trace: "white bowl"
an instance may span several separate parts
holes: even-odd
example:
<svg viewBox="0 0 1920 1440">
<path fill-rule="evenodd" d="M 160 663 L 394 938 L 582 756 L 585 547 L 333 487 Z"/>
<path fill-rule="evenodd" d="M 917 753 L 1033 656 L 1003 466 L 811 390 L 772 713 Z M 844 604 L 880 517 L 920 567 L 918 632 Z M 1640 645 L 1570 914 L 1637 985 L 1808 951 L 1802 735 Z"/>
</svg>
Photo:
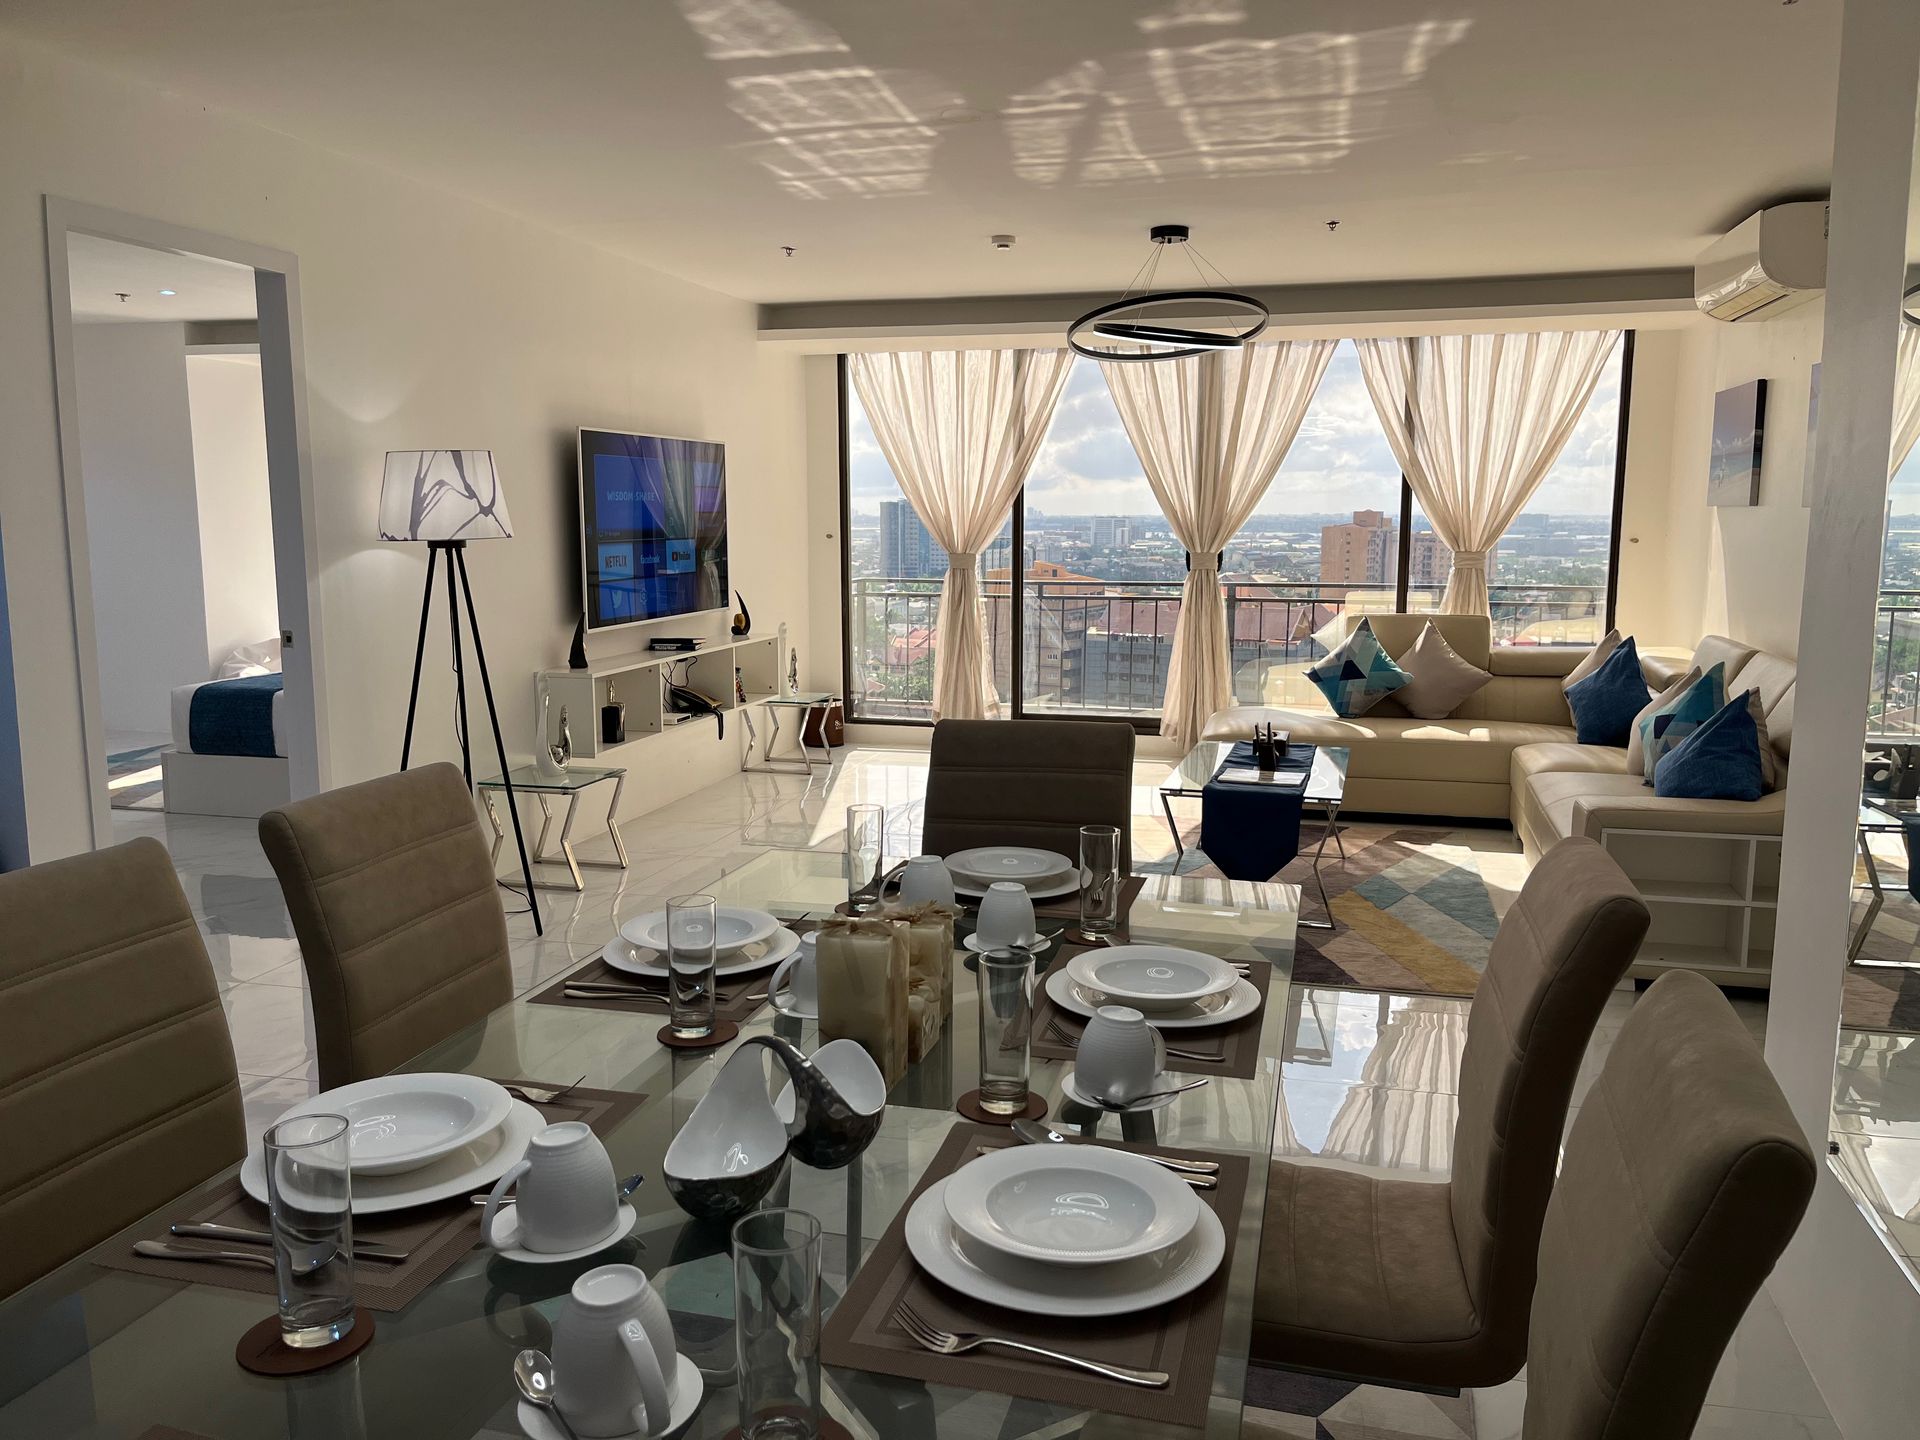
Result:
<svg viewBox="0 0 1920 1440">
<path fill-rule="evenodd" d="M 378 1077 L 326 1091 L 290 1108 L 281 1119 L 317 1113 L 344 1115 L 349 1122 L 349 1164 L 355 1174 L 388 1175 L 418 1169 L 475 1142 L 501 1127 L 512 1108 L 512 1096 L 496 1082 L 475 1076 L 452 1073 L 400 1074 Z"/>
<path fill-rule="evenodd" d="M 761 910 L 736 907 L 719 907 L 716 912 L 714 945 L 718 955 L 724 955 L 770 938 L 781 925 L 776 916 Z M 632 944 L 664 954 L 668 951 L 667 912 L 660 909 L 624 922 L 619 933 Z"/>
<path fill-rule="evenodd" d="M 1232 966 L 1214 956 L 1182 948 L 1143 944 L 1105 946 L 1080 953 L 1069 962 L 1068 973 L 1077 984 L 1144 1012 L 1176 1010 L 1232 989 L 1240 976 Z"/>
<path fill-rule="evenodd" d="M 966 1164 L 947 1181 L 945 1205 L 955 1226 L 975 1241 L 1004 1253 L 1058 1265 L 1097 1265 L 1155 1254 L 1187 1237 L 1197 1222 L 1200 1204 L 1191 1187 L 1169 1171 L 1137 1155 L 1102 1146 L 1074 1146 L 1072 1154 L 1061 1154 L 1062 1147 L 1019 1146 L 996 1151 Z"/>
<path fill-rule="evenodd" d="M 1062 880 L 1075 868 L 1073 860 L 1057 852 L 1029 847 L 1003 846 L 984 846 L 960 851 L 946 859 L 947 869 L 955 875 L 984 884 L 996 881 L 1012 881 L 1031 888 Z"/>
</svg>

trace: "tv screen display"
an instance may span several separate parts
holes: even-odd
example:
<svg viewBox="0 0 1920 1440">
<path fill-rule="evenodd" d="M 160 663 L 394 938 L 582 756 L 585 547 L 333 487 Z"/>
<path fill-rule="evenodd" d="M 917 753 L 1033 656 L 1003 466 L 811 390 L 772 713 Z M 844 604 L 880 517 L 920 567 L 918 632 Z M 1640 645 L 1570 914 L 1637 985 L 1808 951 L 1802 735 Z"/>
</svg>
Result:
<svg viewBox="0 0 1920 1440">
<path fill-rule="evenodd" d="M 726 607 L 729 599 L 726 532 L 726 474 L 724 446 L 710 442 L 581 429 L 579 450 L 584 598 L 588 629 L 601 629 Z"/>
</svg>

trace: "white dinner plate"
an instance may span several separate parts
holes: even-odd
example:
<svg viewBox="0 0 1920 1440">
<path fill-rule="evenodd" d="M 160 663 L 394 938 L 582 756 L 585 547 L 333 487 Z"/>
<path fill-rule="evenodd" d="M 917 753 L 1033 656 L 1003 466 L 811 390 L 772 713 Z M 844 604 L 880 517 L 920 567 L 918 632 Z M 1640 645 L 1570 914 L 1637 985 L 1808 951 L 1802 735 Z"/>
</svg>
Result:
<svg viewBox="0 0 1920 1440">
<path fill-rule="evenodd" d="M 1131 1006 L 1145 1012 L 1175 1011 L 1231 990 L 1239 976 L 1233 967 L 1216 957 L 1190 949 L 1148 944 L 1121 944 L 1089 950 L 1073 957 L 1066 968 L 1077 984 L 1108 996 L 1112 1002 Z"/>
<path fill-rule="evenodd" d="M 720 907 L 716 910 L 715 933 L 715 948 L 722 958 L 733 951 L 767 940 L 780 928 L 780 921 L 767 911 L 738 907 Z M 665 953 L 668 947 L 667 912 L 663 909 L 641 915 L 622 923 L 620 934 L 632 945 Z M 705 925 L 690 918 L 683 923 Z"/>
<path fill-rule="evenodd" d="M 504 1123 L 497 1131 L 416 1170 L 388 1176 L 354 1175 L 352 1182 L 352 1211 L 361 1215 L 388 1213 L 473 1193 L 490 1186 L 524 1156 L 529 1139 L 549 1123 L 531 1105 L 515 1100 Z M 239 1178 L 246 1193 L 261 1204 L 269 1204 L 263 1156 L 259 1150 L 251 1150 L 241 1167 Z"/>
<path fill-rule="evenodd" d="M 1075 868 L 1075 862 L 1069 857 L 1049 850 L 1014 846 L 986 846 L 963 850 L 947 857 L 945 864 L 957 881 L 966 880 L 983 887 L 994 882 L 1011 881 L 1033 888 L 1067 879 Z"/>
<path fill-rule="evenodd" d="M 512 1106 L 513 1098 L 501 1085 L 481 1077 L 452 1073 L 391 1074 L 335 1088 L 294 1105 L 279 1118 L 283 1120 L 311 1114 L 340 1114 L 348 1118 L 350 1164 L 355 1177 L 396 1174 L 417 1169 L 474 1142 L 500 1128 Z"/>
<path fill-rule="evenodd" d="M 1199 1029 L 1230 1023 L 1256 1011 L 1261 1003 L 1260 991 L 1247 980 L 1239 978 L 1231 990 L 1182 1009 L 1147 1014 L 1148 1022 L 1159 1029 Z M 1098 1006 L 1113 1002 L 1097 992 L 1090 992 L 1072 979 L 1069 967 L 1056 967 L 1046 978 L 1045 991 L 1054 1002 L 1069 1013 L 1091 1019 Z"/>
<path fill-rule="evenodd" d="M 1042 886 L 1029 886 L 1028 891 L 1029 899 L 1035 901 L 1061 898 L 1077 894 L 1081 888 L 1081 881 L 1078 874 L 1072 874 L 1059 883 Z M 986 894 L 988 885 L 955 875 L 955 887 L 958 894 L 974 897 L 980 897 Z"/>
<path fill-rule="evenodd" d="M 714 974 L 722 978 L 749 973 L 776 965 L 799 948 L 799 935 L 780 925 L 767 939 L 741 950 L 718 956 Z M 639 952 L 647 957 L 639 960 L 623 934 L 610 941 L 599 954 L 611 968 L 660 980 L 668 977 L 665 953 L 644 948 Z"/>
<path fill-rule="evenodd" d="M 623 1201 L 618 1205 L 615 1222 L 609 1231 L 585 1247 L 561 1252 L 534 1251 L 518 1245 L 518 1205 L 500 1206 L 495 1222 L 495 1235 L 507 1243 L 492 1247 L 497 1255 L 523 1263 L 539 1264 L 560 1263 L 582 1259 L 598 1253 L 627 1238 L 638 1216 L 631 1205 Z"/>
<path fill-rule="evenodd" d="M 676 1357 L 676 1389 L 667 1426 L 650 1432 L 632 1431 L 612 1440 L 658 1440 L 683 1428 L 698 1410 L 704 1394 L 704 1380 L 695 1362 L 683 1353 Z M 567 1440 L 567 1434 L 550 1415 L 526 1400 L 517 1403 L 516 1415 L 520 1428 L 528 1440 Z"/>
<path fill-rule="evenodd" d="M 1202 1205 L 1196 1225 L 1185 1240 L 1155 1255 L 1106 1265 L 1079 1267 L 1037 1265 L 975 1245 L 952 1225 L 945 1206 L 946 1178 L 934 1183 L 911 1205 L 904 1228 L 909 1251 L 929 1276 L 968 1297 L 1024 1313 L 1069 1318 L 1115 1316 L 1148 1310 L 1167 1304 L 1200 1286 L 1218 1269 L 1226 1249 L 1224 1228 L 1213 1212 Z"/>
<path fill-rule="evenodd" d="M 1103 1146 L 1013 1146 L 971 1160 L 948 1179 L 944 1202 L 953 1225 L 981 1247 L 1054 1265 L 1073 1266 L 1100 1265 L 1156 1254 L 1188 1236 L 1202 1207 L 1193 1189 L 1178 1175 L 1136 1154 Z"/>
<path fill-rule="evenodd" d="M 1141 1113 L 1163 1109 L 1175 1103 L 1181 1096 L 1176 1093 L 1155 1093 L 1172 1091 L 1190 1077 L 1165 1070 L 1156 1075 L 1145 1093 L 1154 1094 L 1155 1098 L 1142 1102 L 1134 1102 L 1122 1107 L 1111 1107 L 1088 1095 L 1077 1085 L 1077 1070 L 1070 1068 L 1061 1076 L 1061 1090 L 1066 1099 L 1090 1108 L 1113 1114 Z"/>
</svg>

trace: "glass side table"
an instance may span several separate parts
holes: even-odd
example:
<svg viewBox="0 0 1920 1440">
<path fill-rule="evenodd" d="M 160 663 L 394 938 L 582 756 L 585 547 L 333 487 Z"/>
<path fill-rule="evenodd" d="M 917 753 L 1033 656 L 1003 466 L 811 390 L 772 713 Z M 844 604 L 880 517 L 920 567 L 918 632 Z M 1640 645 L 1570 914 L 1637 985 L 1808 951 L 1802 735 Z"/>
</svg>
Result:
<svg viewBox="0 0 1920 1440">
<path fill-rule="evenodd" d="M 831 771 L 833 754 L 826 743 L 822 718 L 821 753 L 818 763 L 807 743 L 807 725 L 817 711 L 824 717 L 826 708 L 840 701 L 840 697 L 830 692 L 797 692 L 791 695 L 778 695 L 749 703 L 764 704 L 768 707 L 769 730 L 761 747 L 759 763 L 751 763 L 752 735 L 750 719 L 748 752 L 741 768 L 784 773 L 805 773 L 811 780 L 818 767 Z M 800 758 L 774 759 L 773 751 L 781 733 L 781 716 L 783 711 L 798 711 L 796 737 Z"/>
<path fill-rule="evenodd" d="M 1920 969 L 1920 962 L 1879 959 L 1860 960 L 1860 953 L 1885 902 L 1885 893 L 1876 860 L 1870 848 L 1870 836 L 1875 834 L 1900 833 L 1904 830 L 1903 817 L 1920 813 L 1920 801 L 1880 796 L 1862 798 L 1857 819 L 1857 842 L 1870 893 L 1867 909 L 1851 937 L 1848 958 L 1850 963 L 1879 968 Z"/>
<path fill-rule="evenodd" d="M 571 883 L 534 879 L 536 889 L 583 891 L 582 867 L 628 869 L 629 860 L 617 828 L 618 805 L 624 784 L 625 768 L 599 768 L 572 766 L 560 777 L 545 777 L 536 767 L 529 765 L 510 769 L 513 790 L 533 795 L 537 800 L 544 820 L 530 852 L 533 865 L 566 865 Z M 610 780 L 612 787 L 604 823 L 618 859 L 610 861 L 580 859 L 574 851 L 571 837 L 581 791 Z M 505 789 L 505 782 L 499 775 L 479 780 L 478 785 L 494 835 L 492 855 L 496 864 L 504 841 L 504 830 L 495 808 L 494 793 Z M 558 839 L 560 854 L 548 857 L 546 848 L 554 817 L 550 800 L 557 796 L 567 799 Z"/>
</svg>

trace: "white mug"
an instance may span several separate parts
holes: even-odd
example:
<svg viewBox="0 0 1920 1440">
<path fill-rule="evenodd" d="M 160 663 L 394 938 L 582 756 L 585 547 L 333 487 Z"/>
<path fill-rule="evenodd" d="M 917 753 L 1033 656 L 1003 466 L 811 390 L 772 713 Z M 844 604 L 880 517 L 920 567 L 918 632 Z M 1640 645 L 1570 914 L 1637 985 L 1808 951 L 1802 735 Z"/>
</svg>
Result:
<svg viewBox="0 0 1920 1440">
<path fill-rule="evenodd" d="M 655 1435 L 667 1430 L 678 1385 L 677 1349 L 667 1308 L 639 1268 L 618 1264 L 598 1267 L 580 1275 L 553 1322 L 552 1356 L 561 1413 L 580 1437 L 624 1436 L 634 1431 Z"/>
<path fill-rule="evenodd" d="M 951 907 L 956 904 L 956 893 L 952 876 L 941 856 L 927 854 L 910 857 L 897 873 L 898 899 L 901 904 L 937 903 Z"/>
<path fill-rule="evenodd" d="M 1031 897 L 1023 885 L 1010 881 L 992 882 L 980 903 L 976 925 L 976 938 L 983 947 L 994 948 L 1027 944 L 1036 937 L 1035 915 Z"/>
<path fill-rule="evenodd" d="M 612 1164 L 604 1145 L 584 1122 L 553 1124 L 530 1139 L 525 1157 L 495 1183 L 482 1216 L 482 1236 L 494 1249 L 505 1248 L 495 1233 L 496 1215 L 507 1192 L 518 1187 L 516 1244 L 526 1250 L 551 1253 L 578 1250 L 606 1237 L 615 1224 L 620 1203 Z"/>
<path fill-rule="evenodd" d="M 779 1013 L 805 1019 L 817 1018 L 819 1013 L 818 990 L 817 936 L 813 931 L 799 936 L 799 948 L 775 969 L 767 987 L 770 1003 Z M 790 978 L 791 984 L 783 995 L 783 983 Z"/>
<path fill-rule="evenodd" d="M 1077 1049 L 1075 1076 L 1078 1089 L 1088 1097 L 1125 1105 L 1152 1090 L 1156 1078 L 1164 1067 L 1165 1053 L 1164 1040 L 1139 1010 L 1124 1006 L 1101 1006 L 1086 1025 Z"/>
</svg>

